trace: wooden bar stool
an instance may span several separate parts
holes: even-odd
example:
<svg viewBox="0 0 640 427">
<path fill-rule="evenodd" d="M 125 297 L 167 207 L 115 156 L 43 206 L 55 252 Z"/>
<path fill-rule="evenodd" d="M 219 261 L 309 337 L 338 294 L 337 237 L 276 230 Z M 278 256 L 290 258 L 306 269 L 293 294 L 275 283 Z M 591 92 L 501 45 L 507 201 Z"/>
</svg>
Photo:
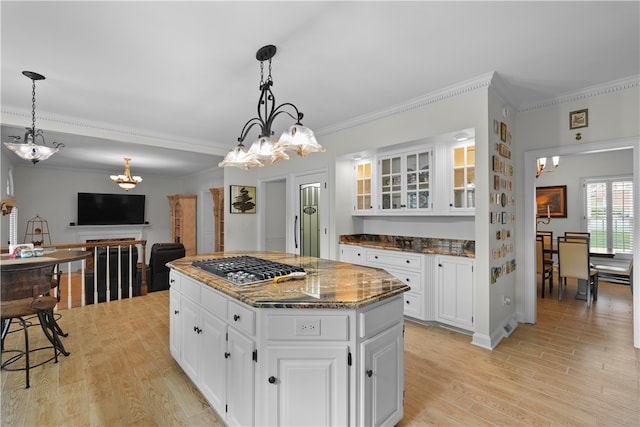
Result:
<svg viewBox="0 0 640 427">
<path fill-rule="evenodd" d="M 56 297 L 48 295 L 51 289 L 51 278 L 53 267 L 50 265 L 41 267 L 22 270 L 2 271 L 2 277 L 0 283 L 0 318 L 2 325 L 1 345 L 2 355 L 9 354 L 14 354 L 1 362 L 1 369 L 9 371 L 25 370 L 26 388 L 30 388 L 30 369 L 36 367 L 53 360 L 58 363 L 58 354 L 63 348 L 59 340 L 53 310 L 58 301 Z M 33 349 L 29 348 L 28 328 L 33 324 L 27 319 L 34 316 L 38 317 L 41 328 L 51 345 Z M 5 339 L 7 334 L 21 330 L 10 331 L 12 320 L 18 320 L 24 335 L 24 350 L 18 349 L 5 350 Z M 53 349 L 53 356 L 35 365 L 31 365 L 30 354 L 34 352 L 48 349 Z M 24 367 L 15 364 L 24 357 Z"/>
</svg>

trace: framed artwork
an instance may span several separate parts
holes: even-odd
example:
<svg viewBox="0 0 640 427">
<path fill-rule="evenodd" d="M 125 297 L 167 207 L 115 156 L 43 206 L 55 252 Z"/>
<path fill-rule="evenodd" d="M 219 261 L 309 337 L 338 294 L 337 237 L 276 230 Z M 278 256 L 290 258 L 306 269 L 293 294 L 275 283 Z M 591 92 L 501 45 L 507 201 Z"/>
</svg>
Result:
<svg viewBox="0 0 640 427">
<path fill-rule="evenodd" d="M 570 112 L 570 129 L 576 129 L 581 128 L 588 127 L 588 109 L 579 110 Z"/>
<path fill-rule="evenodd" d="M 538 187 L 536 189 L 536 209 L 537 217 L 566 218 L 567 216 L 566 199 L 566 185 L 560 186 Z"/>
<path fill-rule="evenodd" d="M 248 186 L 230 185 L 230 213 L 251 214 L 256 213 L 256 187 Z"/>
<path fill-rule="evenodd" d="M 506 142 L 507 127 L 506 123 L 502 122 L 500 124 L 500 139 L 502 142 Z"/>
</svg>

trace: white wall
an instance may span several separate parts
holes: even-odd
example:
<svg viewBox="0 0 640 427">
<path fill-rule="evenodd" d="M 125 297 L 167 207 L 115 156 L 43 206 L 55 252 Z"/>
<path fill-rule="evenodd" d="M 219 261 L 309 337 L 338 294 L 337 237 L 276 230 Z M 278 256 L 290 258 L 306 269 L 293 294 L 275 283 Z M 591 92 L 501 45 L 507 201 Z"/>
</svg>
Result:
<svg viewBox="0 0 640 427">
<path fill-rule="evenodd" d="M 13 166 L 15 194 L 19 211 L 17 240 L 22 244 L 28 220 L 38 215 L 47 221 L 53 244 L 76 243 L 76 232 L 81 228 L 68 226 L 72 222 L 77 222 L 77 192 L 114 193 L 124 193 L 124 191 L 114 184 L 106 173 L 79 172 L 48 168 L 40 164 L 36 165 L 16 159 Z M 150 248 L 153 243 L 170 241 L 170 216 L 167 195 L 188 192 L 190 179 L 186 178 L 175 179 L 146 175 L 137 187 L 129 191 L 130 194 L 144 194 L 146 198 L 146 220 L 151 224 L 143 230 L 143 238 L 147 240 L 147 258 L 150 253 Z M 12 161 L 2 152 L 2 176 L 3 188 L 6 187 L 6 169 Z M 2 237 L 4 247 L 8 238 L 5 234 L 5 218 L 3 218 Z"/>
</svg>

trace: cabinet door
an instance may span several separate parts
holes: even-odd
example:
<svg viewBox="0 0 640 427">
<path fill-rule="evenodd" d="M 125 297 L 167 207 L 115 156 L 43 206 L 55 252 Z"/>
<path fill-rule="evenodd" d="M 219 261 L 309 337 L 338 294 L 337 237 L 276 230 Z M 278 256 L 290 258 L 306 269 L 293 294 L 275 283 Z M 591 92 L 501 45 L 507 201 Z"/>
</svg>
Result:
<svg viewBox="0 0 640 427">
<path fill-rule="evenodd" d="M 473 304 L 474 294 L 473 261 L 463 257 L 447 256 L 439 256 L 437 260 L 438 265 L 437 302 L 438 306 L 437 311 L 438 320 L 449 325 L 459 327 L 468 330 L 473 330 Z"/>
<path fill-rule="evenodd" d="M 452 200 L 450 204 L 451 210 L 468 210 L 473 211 L 475 208 L 475 143 L 469 143 L 463 145 L 453 146 L 452 151 Z"/>
<path fill-rule="evenodd" d="M 404 367 L 404 351 L 403 324 L 400 323 L 367 340 L 361 344 L 361 357 L 363 358 L 359 375 L 361 391 L 360 419 L 359 424 L 368 426 L 393 425 L 400 421 L 403 415 Z"/>
<path fill-rule="evenodd" d="M 390 211 L 399 210 L 405 207 L 402 197 L 403 193 L 402 178 L 403 174 L 402 167 L 402 157 L 400 155 L 386 158 L 381 158 L 379 162 L 380 175 L 380 193 L 379 208 L 383 211 Z"/>
<path fill-rule="evenodd" d="M 267 349 L 266 377 L 258 380 L 268 382 L 267 393 L 267 418 L 265 424 L 275 426 L 348 425 L 349 392 L 348 387 L 348 346 L 327 346 L 322 347 L 300 346 L 272 346 Z"/>
<path fill-rule="evenodd" d="M 187 298 L 182 296 L 180 303 L 181 329 L 182 327 L 180 348 L 181 360 L 181 366 L 187 375 L 191 378 L 194 383 L 198 384 L 198 377 L 200 358 L 201 353 L 199 348 L 200 340 L 199 331 L 201 327 L 198 316 L 199 310 L 199 306 Z"/>
<path fill-rule="evenodd" d="M 255 401 L 254 403 L 255 389 L 255 362 L 253 358 L 255 347 L 255 342 L 233 328 L 228 328 L 227 356 L 227 373 L 228 377 L 227 386 L 227 425 L 247 426 L 254 425 Z"/>
<path fill-rule="evenodd" d="M 431 166 L 431 151 L 421 151 L 405 155 L 405 180 L 406 184 L 405 195 L 405 202 L 407 210 L 414 210 L 418 209 L 422 210 L 432 208 L 430 172 Z"/>
<path fill-rule="evenodd" d="M 374 209 L 374 174 L 373 161 L 369 159 L 362 159 L 354 164 L 355 173 L 354 186 L 354 206 L 353 208 L 354 214 L 364 214 L 372 212 Z"/>
<path fill-rule="evenodd" d="M 181 358 L 180 345 L 181 328 L 180 305 L 180 293 L 173 289 L 170 289 L 170 352 L 176 361 L 180 362 Z"/>
<path fill-rule="evenodd" d="M 201 364 L 199 389 L 205 397 L 219 414 L 224 414 L 227 382 L 226 347 L 226 333 L 227 327 L 225 323 L 215 316 L 205 310 L 200 310 L 200 327 L 202 331 L 200 334 L 201 342 L 200 351 L 202 359 Z"/>
</svg>

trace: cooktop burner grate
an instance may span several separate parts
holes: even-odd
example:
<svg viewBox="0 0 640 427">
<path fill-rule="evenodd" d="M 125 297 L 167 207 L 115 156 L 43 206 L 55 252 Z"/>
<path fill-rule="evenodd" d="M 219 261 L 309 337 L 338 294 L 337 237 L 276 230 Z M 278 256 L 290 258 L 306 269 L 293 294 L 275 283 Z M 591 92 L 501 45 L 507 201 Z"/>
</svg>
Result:
<svg viewBox="0 0 640 427">
<path fill-rule="evenodd" d="M 272 279 L 276 277 L 287 275 L 293 272 L 302 272 L 306 271 L 302 267 L 289 265 L 266 260 L 249 256 L 238 256 L 234 257 L 230 257 L 198 261 L 193 261 L 192 266 L 203 270 L 237 285 L 250 284 Z"/>
</svg>

